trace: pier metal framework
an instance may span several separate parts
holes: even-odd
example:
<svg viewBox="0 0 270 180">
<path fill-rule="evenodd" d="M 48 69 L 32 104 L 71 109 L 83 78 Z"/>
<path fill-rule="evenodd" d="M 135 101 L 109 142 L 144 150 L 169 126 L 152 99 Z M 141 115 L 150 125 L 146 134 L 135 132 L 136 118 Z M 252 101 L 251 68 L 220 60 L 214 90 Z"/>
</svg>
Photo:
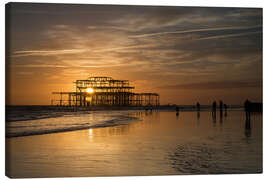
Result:
<svg viewBox="0 0 270 180">
<path fill-rule="evenodd" d="M 159 94 L 155 93 L 134 93 L 133 90 L 135 87 L 130 85 L 129 80 L 116 80 L 110 77 L 89 77 L 88 79 L 82 80 L 77 80 L 73 83 L 76 85 L 76 92 L 53 92 L 52 94 L 56 95 L 60 98 L 56 99 L 52 99 L 51 102 L 52 105 L 67 106 L 77 106 L 81 107 L 94 106 L 159 106 L 160 98 Z"/>
</svg>

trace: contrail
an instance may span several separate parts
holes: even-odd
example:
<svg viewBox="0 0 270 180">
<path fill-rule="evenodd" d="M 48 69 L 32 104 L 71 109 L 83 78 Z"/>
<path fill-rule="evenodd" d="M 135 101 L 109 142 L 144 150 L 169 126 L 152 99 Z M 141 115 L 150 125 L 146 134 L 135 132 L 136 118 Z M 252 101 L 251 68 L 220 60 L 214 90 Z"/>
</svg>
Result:
<svg viewBox="0 0 270 180">
<path fill-rule="evenodd" d="M 145 34 L 129 36 L 129 37 L 134 38 L 139 38 L 155 36 L 161 35 L 174 34 L 181 34 L 185 33 L 200 32 L 211 31 L 228 30 L 234 30 L 249 29 L 261 27 L 262 26 L 250 26 L 244 27 L 246 26 L 242 26 L 238 27 L 228 27 L 212 28 L 197 29 L 189 30 L 177 31 L 165 32 L 161 32 Z"/>
</svg>

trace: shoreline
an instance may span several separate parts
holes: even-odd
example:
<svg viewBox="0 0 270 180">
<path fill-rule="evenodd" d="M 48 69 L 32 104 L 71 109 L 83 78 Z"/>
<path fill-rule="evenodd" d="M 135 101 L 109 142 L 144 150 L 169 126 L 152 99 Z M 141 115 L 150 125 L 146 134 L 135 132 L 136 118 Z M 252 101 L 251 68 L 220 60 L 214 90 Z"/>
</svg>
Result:
<svg viewBox="0 0 270 180">
<path fill-rule="evenodd" d="M 56 129 L 49 129 L 38 131 L 29 131 L 13 133 L 8 133 L 8 128 L 13 128 L 12 126 L 8 127 L 8 124 L 12 125 L 12 124 L 16 123 L 16 124 L 21 122 L 19 121 L 23 121 L 26 123 L 29 121 L 35 121 L 35 123 L 42 122 L 43 120 L 55 118 L 62 118 L 66 119 L 65 115 L 68 115 L 63 113 L 63 114 L 56 117 L 55 116 L 49 117 L 39 118 L 41 117 L 35 117 L 32 119 L 25 120 L 21 120 L 7 121 L 6 132 L 6 138 L 10 138 L 27 136 L 38 135 L 57 133 L 64 132 L 79 130 L 94 128 L 100 128 L 116 126 L 126 125 L 131 123 L 135 121 L 140 121 L 140 119 L 129 115 L 127 115 L 128 111 L 132 111 L 131 109 L 124 110 L 120 110 L 116 109 L 117 110 L 96 110 L 80 111 L 70 112 L 73 114 L 68 114 L 74 117 L 86 116 L 87 118 L 87 114 L 91 114 L 96 113 L 104 115 L 104 118 L 108 118 L 104 121 L 102 121 L 96 124 L 82 124 L 81 126 L 73 127 L 72 126 L 68 127 L 60 127 Z M 173 110 L 161 110 L 145 111 L 136 109 L 132 109 L 134 114 L 137 111 L 148 113 L 163 112 L 176 112 Z M 181 112 L 197 112 L 196 109 L 192 110 L 188 109 L 183 111 Z M 227 111 L 241 111 L 244 109 L 230 109 Z M 206 109 L 204 110 L 199 111 L 201 112 L 212 112 L 208 110 L 210 109 Z M 75 114 L 79 112 L 81 112 L 79 114 Z M 119 112 L 116 111 L 118 110 Z"/>
<path fill-rule="evenodd" d="M 28 110 L 26 109 L 33 110 L 47 110 L 74 111 L 101 111 L 122 110 L 160 110 L 175 111 L 175 108 L 178 107 L 183 111 L 197 111 L 196 105 L 170 105 L 150 106 L 91 106 L 87 107 L 73 106 L 61 106 L 41 105 L 6 105 L 6 110 L 10 109 L 11 108 L 21 109 Z M 211 105 L 201 105 L 200 110 L 201 111 L 205 111 L 213 109 Z M 228 109 L 241 109 L 245 107 L 242 105 L 230 105 L 229 104 Z"/>
<path fill-rule="evenodd" d="M 100 106 L 86 107 L 64 106 L 45 106 L 33 105 L 35 106 L 29 105 L 31 106 L 6 106 L 6 122 L 26 121 L 33 120 L 37 120 L 49 118 L 54 118 L 61 117 L 67 115 L 73 115 L 76 113 L 84 114 L 89 114 L 93 112 L 108 112 L 113 111 L 111 112 L 121 111 L 125 112 L 130 111 L 137 111 L 150 112 L 154 111 L 165 112 L 165 111 L 170 112 L 176 112 L 176 107 L 178 106 L 172 105 L 168 106 L 162 105 L 164 106 Z M 198 111 L 195 105 L 183 105 L 179 107 L 179 112 L 198 112 Z M 212 111 L 212 107 L 208 105 L 202 105 L 199 112 Z M 236 110 L 244 110 L 244 107 L 240 106 L 230 106 L 226 109 L 229 111 Z M 219 111 L 217 108 L 217 112 Z"/>
<path fill-rule="evenodd" d="M 8 133 L 8 126 L 6 126 L 6 138 L 11 138 L 28 136 L 39 135 L 57 133 L 66 132 L 80 130 L 96 128 L 100 128 L 111 127 L 115 126 L 126 125 L 136 121 L 141 121 L 140 119 L 132 116 L 128 116 L 127 114 L 117 114 L 119 115 L 112 114 L 108 114 L 107 117 L 108 119 L 104 121 L 102 121 L 96 124 L 90 124 L 85 126 L 85 124 L 82 124 L 82 126 L 72 127 L 68 127 L 53 129 L 37 131 L 20 132 L 14 133 Z M 15 123 L 19 121 L 14 121 L 12 122 L 8 122 L 11 123 Z M 37 120 L 42 120 L 40 119 L 34 119 Z M 63 118 L 63 115 L 62 117 L 59 118 Z"/>
</svg>

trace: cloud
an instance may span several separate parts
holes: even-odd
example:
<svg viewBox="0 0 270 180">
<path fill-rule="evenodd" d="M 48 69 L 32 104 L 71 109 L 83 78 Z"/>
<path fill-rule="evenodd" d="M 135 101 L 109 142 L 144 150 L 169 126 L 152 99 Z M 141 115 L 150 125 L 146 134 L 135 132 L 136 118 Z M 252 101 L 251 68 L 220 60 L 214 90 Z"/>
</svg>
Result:
<svg viewBox="0 0 270 180">
<path fill-rule="evenodd" d="M 49 64 L 26 64 L 24 65 L 13 65 L 13 67 L 17 67 L 32 68 L 66 68 L 70 66 L 61 65 Z"/>
<path fill-rule="evenodd" d="M 201 32 L 216 31 L 233 30 L 240 30 L 251 29 L 260 27 L 262 26 L 255 26 L 243 27 L 239 27 L 235 26 L 237 27 L 225 27 L 213 28 L 197 29 L 184 30 L 178 31 L 165 32 L 161 32 L 145 34 L 135 35 L 129 37 L 134 38 L 140 38 L 156 36 L 172 34 L 179 34 L 188 33 Z"/>
<path fill-rule="evenodd" d="M 108 30 L 117 31 L 132 32 L 136 32 L 134 29 L 130 28 L 121 27 L 115 26 L 103 26 L 99 25 L 101 26 L 88 26 L 87 28 L 90 30 L 96 30 L 100 31 L 101 29 L 101 31 Z"/>
<path fill-rule="evenodd" d="M 107 48 L 96 49 L 92 51 L 95 52 L 102 52 L 115 51 L 113 52 L 121 50 L 134 49 L 139 50 L 137 49 L 149 48 L 157 46 L 153 44 L 152 45 L 150 44 L 146 44 L 144 45 L 135 45 L 118 47 L 114 47 L 106 49 Z"/>
<path fill-rule="evenodd" d="M 80 49 L 65 49 L 63 50 L 23 50 L 15 51 L 12 56 L 12 57 L 16 57 L 31 56 L 55 56 L 59 55 L 76 54 L 85 52 L 88 50 Z"/>
<path fill-rule="evenodd" d="M 260 34 L 263 32 L 259 31 L 254 31 L 256 32 L 250 32 L 240 33 L 234 34 L 220 35 L 214 36 L 204 37 L 196 39 L 197 40 L 205 40 L 216 39 L 229 38 L 243 36 L 255 34 Z"/>
<path fill-rule="evenodd" d="M 182 84 L 171 85 L 161 86 L 157 88 L 168 89 L 192 89 L 196 90 L 205 89 L 222 89 L 241 88 L 253 88 L 262 87 L 262 83 L 260 80 L 256 81 L 251 81 L 249 82 L 245 80 L 241 81 L 223 81 L 205 82 L 192 83 Z"/>
</svg>

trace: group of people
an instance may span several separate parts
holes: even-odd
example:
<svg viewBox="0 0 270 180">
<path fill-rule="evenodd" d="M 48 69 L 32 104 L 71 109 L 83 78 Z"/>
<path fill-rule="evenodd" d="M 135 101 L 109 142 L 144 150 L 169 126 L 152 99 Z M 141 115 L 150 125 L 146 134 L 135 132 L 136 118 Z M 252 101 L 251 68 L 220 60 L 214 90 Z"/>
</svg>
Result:
<svg viewBox="0 0 270 180">
<path fill-rule="evenodd" d="M 220 100 L 219 103 L 219 108 L 221 118 L 223 115 L 223 109 L 224 107 L 225 115 L 226 117 L 227 115 L 227 107 L 228 109 L 227 104 L 224 104 L 223 101 Z M 217 104 L 215 100 L 212 105 L 212 115 L 215 116 L 216 116 L 217 106 Z"/>
<path fill-rule="evenodd" d="M 228 108 L 227 104 L 224 104 L 223 101 L 220 100 L 219 105 L 220 116 L 223 116 L 223 108 L 225 112 L 225 116 L 227 116 L 227 108 Z M 215 116 L 216 116 L 217 106 L 217 104 L 215 100 L 212 105 L 212 115 Z M 199 102 L 197 102 L 196 106 L 197 112 L 200 112 L 201 108 L 201 106 Z M 176 114 L 178 117 L 180 109 L 179 106 L 176 106 Z"/>
</svg>

